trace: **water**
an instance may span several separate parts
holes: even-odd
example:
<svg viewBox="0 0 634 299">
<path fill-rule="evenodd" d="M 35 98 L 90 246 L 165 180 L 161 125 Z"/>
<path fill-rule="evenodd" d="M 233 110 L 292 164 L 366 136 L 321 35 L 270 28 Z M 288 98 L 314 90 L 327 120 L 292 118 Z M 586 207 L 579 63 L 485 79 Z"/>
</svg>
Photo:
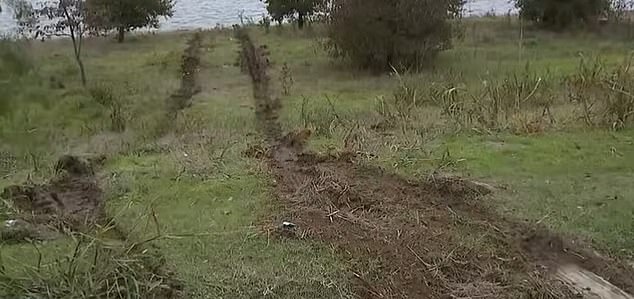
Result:
<svg viewBox="0 0 634 299">
<path fill-rule="evenodd" d="M 212 28 L 219 24 L 224 26 L 239 23 L 241 14 L 247 18 L 251 18 L 255 20 L 259 20 L 265 11 L 265 5 L 259 0 L 176 0 L 175 13 L 173 18 L 161 22 L 161 30 L 175 30 L 201 28 Z M 489 12 L 493 12 L 497 14 L 505 14 L 513 8 L 513 4 L 509 3 L 509 0 L 469 0 L 465 7 L 466 15 L 481 15 Z M 0 14 L 0 33 L 5 33 L 10 32 L 15 29 L 15 24 L 11 17 L 11 12 L 5 8 Z M 33 2 L 42 2 L 35 0 L 30 0 Z"/>
</svg>

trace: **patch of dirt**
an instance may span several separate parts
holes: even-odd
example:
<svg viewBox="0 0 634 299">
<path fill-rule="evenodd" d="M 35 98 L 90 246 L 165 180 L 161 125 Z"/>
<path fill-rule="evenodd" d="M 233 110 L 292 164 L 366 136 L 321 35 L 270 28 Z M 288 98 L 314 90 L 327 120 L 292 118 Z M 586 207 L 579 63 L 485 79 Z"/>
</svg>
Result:
<svg viewBox="0 0 634 299">
<path fill-rule="evenodd" d="M 15 236 L 21 236 L 16 229 L 20 227 L 26 228 L 21 233 L 29 232 L 24 236 L 39 239 L 50 236 L 49 232 L 57 230 L 62 231 L 68 229 L 81 231 L 103 221 L 105 216 L 104 212 L 103 193 L 97 183 L 93 167 L 96 164 L 102 162 L 101 158 L 95 159 L 86 159 L 74 156 L 63 156 L 55 166 L 56 176 L 45 184 L 35 184 L 28 182 L 23 185 L 10 186 L 4 189 L 1 196 L 9 206 L 15 222 L 7 221 L 5 227 L 11 236 L 11 231 L 16 232 Z"/>
<path fill-rule="evenodd" d="M 201 58 L 200 58 L 202 46 L 202 33 L 196 32 L 187 43 L 187 47 L 182 55 L 181 72 L 181 84 L 179 89 L 171 95 L 168 101 L 168 116 L 173 120 L 178 112 L 190 106 L 192 97 L 202 90 L 198 84 L 198 74 L 200 70 Z"/>
<path fill-rule="evenodd" d="M 626 292 L 634 293 L 634 270 L 624 263 L 599 256 L 583 244 L 567 241 L 541 227 L 500 216 L 478 200 L 481 196 L 492 191 L 482 186 L 468 186 L 464 180 L 447 179 L 423 181 L 409 180 L 378 168 L 354 162 L 354 155 L 327 156 L 305 152 L 303 147 L 310 135 L 309 131 L 292 132 L 282 137 L 277 115 L 279 104 L 271 97 L 266 71 L 267 61 L 253 44 L 245 30 L 240 35 L 245 59 L 254 83 L 254 95 L 258 109 L 260 124 L 268 138 L 271 153 L 266 156 L 276 180 L 276 193 L 286 212 L 272 221 L 276 224 L 289 221 L 296 234 L 289 234 L 287 224 L 282 235 L 317 239 L 331 245 L 348 258 L 351 275 L 354 279 L 356 295 L 360 298 L 578 298 L 578 292 L 557 277 L 556 273 L 562 266 L 571 264 L 597 274 Z"/>
</svg>

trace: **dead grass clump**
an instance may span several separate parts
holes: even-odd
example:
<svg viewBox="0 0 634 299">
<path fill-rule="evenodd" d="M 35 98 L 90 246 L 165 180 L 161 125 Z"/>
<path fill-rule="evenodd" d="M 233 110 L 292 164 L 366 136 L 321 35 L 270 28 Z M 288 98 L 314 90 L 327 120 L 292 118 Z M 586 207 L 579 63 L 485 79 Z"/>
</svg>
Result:
<svg viewBox="0 0 634 299">
<path fill-rule="evenodd" d="M 336 127 L 340 124 L 341 120 L 340 116 L 337 111 L 332 100 L 327 96 L 322 100 L 314 100 L 307 97 L 303 97 L 299 115 L 301 119 L 301 125 L 305 128 L 313 130 L 316 136 L 332 136 L 333 133 Z"/>
<path fill-rule="evenodd" d="M 625 61 L 618 65 L 613 69 L 607 69 L 604 64 L 600 60 L 596 59 L 590 62 L 585 59 L 581 60 L 578 71 L 567 80 L 569 89 L 569 98 L 580 107 L 580 117 L 586 125 L 593 127 L 606 127 L 617 130 L 624 128 L 630 124 L 634 113 L 634 75 L 631 71 L 632 61 L 631 55 Z"/>
<path fill-rule="evenodd" d="M 284 63 L 281 70 L 280 77 L 280 81 L 282 89 L 282 94 L 285 96 L 290 96 L 294 84 L 294 80 L 292 72 L 288 64 Z"/>
<path fill-rule="evenodd" d="M 375 110 L 382 119 L 380 124 L 376 126 L 386 128 L 395 127 L 398 123 L 405 124 L 411 121 L 415 108 L 416 108 L 423 103 L 423 98 L 419 92 L 419 89 L 413 84 L 405 79 L 397 70 L 393 68 L 393 76 L 397 79 L 398 85 L 395 89 L 390 97 L 386 98 L 382 96 L 378 97 L 375 104 Z"/>
<path fill-rule="evenodd" d="M 555 100 L 555 95 L 549 87 L 546 79 L 526 73 L 521 75 L 514 75 L 498 81 L 484 81 L 479 90 L 470 90 L 465 87 L 447 86 L 434 86 L 430 94 L 432 101 L 441 108 L 443 115 L 451 120 L 460 129 L 474 129 L 485 132 L 510 131 L 519 134 L 530 134 L 542 132 L 555 121 L 551 113 L 551 108 Z"/>
</svg>

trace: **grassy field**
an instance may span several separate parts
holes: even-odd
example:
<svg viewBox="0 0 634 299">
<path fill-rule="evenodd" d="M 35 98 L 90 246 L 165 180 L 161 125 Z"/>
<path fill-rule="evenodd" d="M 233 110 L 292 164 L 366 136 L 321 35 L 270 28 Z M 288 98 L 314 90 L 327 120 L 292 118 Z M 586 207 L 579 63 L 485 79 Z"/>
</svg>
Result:
<svg viewBox="0 0 634 299">
<path fill-rule="evenodd" d="M 262 139 L 255 121 L 250 79 L 236 66 L 238 45 L 230 30 L 204 31 L 198 94 L 173 123 L 165 123 L 166 98 L 179 87 L 181 55 L 192 32 L 181 32 L 134 36 L 122 45 L 107 39 L 88 39 L 84 56 L 89 82 L 87 90 L 81 86 L 67 41 L 34 42 L 19 45 L 18 53 L 9 49 L 16 46 L 3 41 L 0 74 L 0 188 L 29 179 L 41 182 L 51 175 L 53 162 L 62 154 L 104 154 L 109 158 L 99 175 L 107 195 L 108 211 L 119 224 L 141 240 L 159 230 L 161 237 L 153 241 L 167 265 L 184 284 L 188 298 L 351 298 L 352 294 L 347 264 L 325 243 L 271 238 L 262 224 L 277 212 L 270 175 L 261 161 L 243 156 L 243 152 Z M 583 105 L 570 100 L 573 93 L 601 106 L 597 94 L 619 99 L 619 93 L 594 86 L 581 65 L 593 68 L 633 89 L 634 77 L 627 72 L 615 77 L 611 70 L 626 64 L 634 44 L 621 36 L 583 33 L 551 34 L 520 28 L 517 21 L 503 18 L 465 20 L 463 38 L 457 39 L 452 49 L 442 53 L 436 63 L 420 73 L 375 75 L 352 69 L 343 62 L 331 61 L 321 47 L 321 30 L 317 27 L 300 32 L 290 28 L 251 31 L 258 42 L 268 45 L 273 72 L 270 76 L 283 104 L 281 120 L 286 130 L 308 127 L 315 132 L 309 148 L 322 152 L 350 149 L 358 152 L 364 162 L 412 177 L 425 178 L 442 173 L 463 176 L 494 185 L 498 190 L 487 203 L 506 214 L 547 225 L 558 231 L 591 242 L 597 249 L 622 258 L 634 258 L 634 186 L 634 134 L 629 123 L 602 114 L 584 112 Z M 8 295 L 36 286 L 77 295 L 97 284 L 70 280 L 59 268 L 71 262 L 65 258 L 76 240 L 20 245 L 1 245 L 0 284 Z M 89 90 L 108 90 L 117 105 L 97 103 Z M 113 122 L 125 122 L 125 131 L 113 132 Z M 3 207 L 1 220 L 9 219 L 10 211 Z M 167 125 L 166 135 L 155 128 Z M 83 277 L 94 282 L 100 277 Z"/>
</svg>

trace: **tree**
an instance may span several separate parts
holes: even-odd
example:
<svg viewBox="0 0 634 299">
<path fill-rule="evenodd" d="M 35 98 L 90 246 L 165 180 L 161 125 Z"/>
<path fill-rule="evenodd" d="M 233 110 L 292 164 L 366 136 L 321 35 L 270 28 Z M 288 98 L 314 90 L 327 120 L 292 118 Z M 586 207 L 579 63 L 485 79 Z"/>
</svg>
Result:
<svg viewBox="0 0 634 299">
<path fill-rule="evenodd" d="M 123 42 L 125 38 L 125 33 L 132 30 L 145 27 L 158 28 L 160 17 L 169 17 L 173 16 L 173 0 L 87 0 L 89 13 L 88 23 L 92 29 L 108 31 L 116 29 L 118 33 L 118 41 Z"/>
<path fill-rule="evenodd" d="M 265 2 L 267 6 L 267 10 L 274 21 L 275 19 L 280 25 L 284 19 L 291 19 L 296 17 L 298 26 L 300 29 L 304 27 L 306 17 L 309 17 L 324 7 L 327 1 L 323 0 L 260 0 Z"/>
<path fill-rule="evenodd" d="M 559 30 L 564 29 L 576 24 L 590 24 L 596 21 L 601 16 L 608 13 L 611 8 L 612 0 L 516 0 L 516 5 L 520 10 L 520 16 L 525 19 L 532 21 L 546 28 Z"/>
<path fill-rule="evenodd" d="M 327 46 L 332 56 L 339 58 L 347 58 L 360 67 L 381 70 L 389 70 L 393 67 L 400 68 L 416 68 L 423 67 L 434 58 L 440 51 L 450 48 L 454 28 L 450 19 L 459 16 L 463 4 L 461 0 L 335 0 L 329 14 L 328 34 L 329 38 Z"/>
<path fill-rule="evenodd" d="M 61 37 L 69 37 L 72 42 L 74 53 L 74 57 L 79 67 L 82 84 L 85 86 L 87 82 L 84 65 L 81 57 L 82 53 L 83 39 L 88 32 L 88 28 L 85 23 L 86 13 L 85 0 L 58 0 L 56 1 L 47 1 L 40 4 L 41 6 L 32 10 L 32 22 L 21 24 L 30 32 L 34 34 L 36 38 L 46 39 L 54 36 Z M 45 18 L 45 22 L 40 21 Z"/>
</svg>

